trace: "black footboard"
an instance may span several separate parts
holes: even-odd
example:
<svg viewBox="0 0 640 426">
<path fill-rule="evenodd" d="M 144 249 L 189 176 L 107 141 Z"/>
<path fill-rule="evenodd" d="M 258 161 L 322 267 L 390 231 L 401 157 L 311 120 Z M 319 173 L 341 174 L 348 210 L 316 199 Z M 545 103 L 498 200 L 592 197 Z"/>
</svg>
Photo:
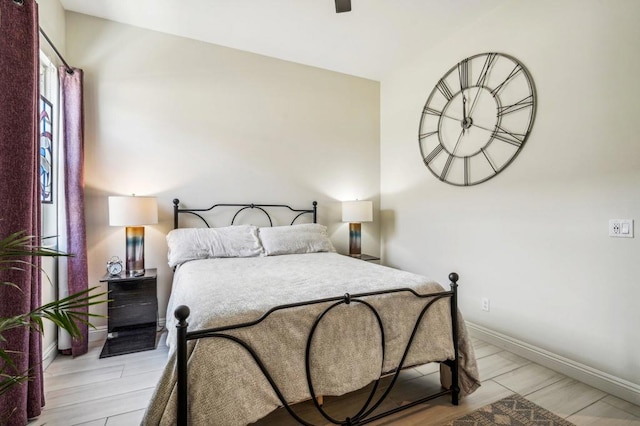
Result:
<svg viewBox="0 0 640 426">
<path fill-rule="evenodd" d="M 310 394 L 317 410 L 329 422 L 339 425 L 362 425 L 444 395 L 451 395 L 452 404 L 457 405 L 460 391 L 458 381 L 459 356 L 458 345 L 457 284 L 459 274 L 453 273 L 449 275 L 451 290 L 436 293 L 420 294 L 412 289 L 406 288 L 356 294 L 285 305 L 274 307 L 255 321 L 228 326 L 194 331 L 188 331 L 187 319 L 190 313 L 189 307 L 179 306 L 175 311 L 175 315 L 179 322 L 177 326 L 177 349 L 178 425 L 188 425 L 187 358 L 187 341 L 205 338 L 221 338 L 233 341 L 243 347 L 252 357 L 270 384 L 283 406 L 293 418 L 301 424 L 308 426 L 314 426 L 295 413 L 282 394 L 280 390 L 255 351 L 245 341 L 224 332 L 255 325 L 261 322 L 274 312 L 302 306 L 332 302 L 315 320 L 307 338 L 305 360 L 307 381 Z M 318 402 L 311 377 L 310 360 L 311 343 L 317 326 L 328 312 L 342 304 L 358 303 L 367 307 L 377 319 L 382 339 L 382 357 L 384 361 L 384 327 L 381 319 L 375 308 L 365 300 L 367 297 L 402 292 L 410 293 L 419 298 L 431 298 L 420 312 L 399 364 L 395 369 L 389 385 L 382 395 L 374 401 L 374 395 L 380 382 L 381 376 L 375 381 L 370 394 L 361 409 L 350 417 L 343 419 L 336 419 L 329 415 Z M 451 368 L 452 383 L 449 389 L 433 394 L 380 414 L 372 415 L 392 390 L 401 371 L 423 318 L 430 307 L 439 299 L 450 298 L 450 309 L 452 325 L 452 338 L 454 349 L 454 359 L 441 361 Z"/>
</svg>

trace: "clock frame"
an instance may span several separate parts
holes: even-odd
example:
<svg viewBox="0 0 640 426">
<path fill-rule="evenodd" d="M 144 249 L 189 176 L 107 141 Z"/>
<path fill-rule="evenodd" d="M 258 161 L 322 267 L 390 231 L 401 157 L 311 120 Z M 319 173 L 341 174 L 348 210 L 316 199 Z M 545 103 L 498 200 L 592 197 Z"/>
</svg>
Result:
<svg viewBox="0 0 640 426">
<path fill-rule="evenodd" d="M 111 276 L 119 276 L 123 270 L 124 269 L 123 262 L 116 256 L 112 256 L 107 263 L 107 273 Z"/>
<path fill-rule="evenodd" d="M 450 69 L 437 83 L 425 102 L 420 121 L 418 139 L 423 162 L 433 175 L 443 182 L 459 186 L 468 186 L 485 182 L 498 174 L 510 164 L 522 150 L 529 136 L 534 122 L 537 103 L 536 92 L 532 77 L 522 63 L 513 57 L 502 53 L 482 53 L 464 59 Z"/>
</svg>

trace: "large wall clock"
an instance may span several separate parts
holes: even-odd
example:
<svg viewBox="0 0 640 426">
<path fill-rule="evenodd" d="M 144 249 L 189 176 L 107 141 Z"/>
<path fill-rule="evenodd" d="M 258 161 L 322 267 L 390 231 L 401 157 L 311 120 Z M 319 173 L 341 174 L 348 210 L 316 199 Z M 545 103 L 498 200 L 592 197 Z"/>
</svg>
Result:
<svg viewBox="0 0 640 426">
<path fill-rule="evenodd" d="M 452 68 L 439 80 L 430 94 L 423 109 L 419 127 L 419 144 L 424 164 L 439 180 L 453 185 L 466 186 L 482 183 L 495 176 L 507 167 L 523 148 L 533 126 L 536 109 L 536 95 L 534 83 L 528 71 L 516 58 L 500 53 L 483 53 L 464 59 Z"/>
</svg>

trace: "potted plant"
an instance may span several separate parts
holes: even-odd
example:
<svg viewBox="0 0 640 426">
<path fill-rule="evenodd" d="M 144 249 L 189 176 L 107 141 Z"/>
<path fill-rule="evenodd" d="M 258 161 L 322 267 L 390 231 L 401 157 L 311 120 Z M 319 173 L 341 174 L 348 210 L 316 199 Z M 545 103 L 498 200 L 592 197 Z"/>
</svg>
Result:
<svg viewBox="0 0 640 426">
<path fill-rule="evenodd" d="M 7 330 L 23 327 L 35 329 L 40 333 L 44 333 L 43 319 L 48 319 L 69 333 L 72 338 L 82 338 L 81 333 L 77 323 L 82 323 L 95 328 L 89 321 L 89 317 L 102 317 L 98 315 L 80 310 L 106 301 L 97 299 L 107 293 L 90 294 L 96 287 L 70 295 L 64 299 L 53 301 L 26 313 L 10 317 L 0 317 L 0 397 L 15 386 L 30 379 L 30 371 L 16 371 L 16 367 L 12 357 L 12 351 L 5 349 L 3 345 L 6 340 L 3 336 Z M 38 266 L 24 260 L 25 256 L 48 257 L 70 256 L 65 253 L 38 245 L 35 237 L 28 235 L 22 231 L 0 239 L 0 271 L 10 270 L 27 271 Z M 16 291 L 22 291 L 18 283 L 4 281 L 0 281 L 0 285 L 12 286 Z M 0 421 L 10 415 L 12 413 L 0 413 Z"/>
</svg>

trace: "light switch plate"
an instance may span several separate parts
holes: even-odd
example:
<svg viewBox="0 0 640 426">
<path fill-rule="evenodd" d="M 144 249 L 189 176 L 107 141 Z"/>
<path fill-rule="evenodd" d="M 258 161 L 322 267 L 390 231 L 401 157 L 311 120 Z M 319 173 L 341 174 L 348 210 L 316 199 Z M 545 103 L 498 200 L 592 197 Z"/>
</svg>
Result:
<svg viewBox="0 0 640 426">
<path fill-rule="evenodd" d="M 633 219 L 610 219 L 609 222 L 609 237 L 634 238 L 633 223 Z"/>
</svg>

